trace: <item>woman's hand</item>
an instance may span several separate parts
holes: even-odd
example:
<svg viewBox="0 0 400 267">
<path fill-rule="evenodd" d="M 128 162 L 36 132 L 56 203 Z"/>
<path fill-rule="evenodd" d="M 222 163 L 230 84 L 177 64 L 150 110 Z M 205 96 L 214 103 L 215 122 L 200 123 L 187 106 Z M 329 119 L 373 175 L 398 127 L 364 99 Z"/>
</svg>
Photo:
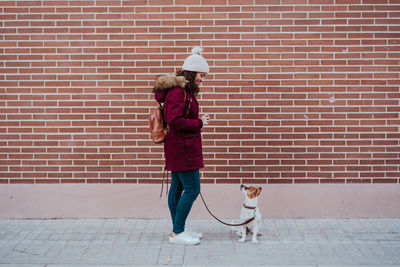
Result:
<svg viewBox="0 0 400 267">
<path fill-rule="evenodd" d="M 207 125 L 209 122 L 210 118 L 209 114 L 206 114 L 202 116 L 201 119 L 203 123 L 203 125 Z"/>
</svg>

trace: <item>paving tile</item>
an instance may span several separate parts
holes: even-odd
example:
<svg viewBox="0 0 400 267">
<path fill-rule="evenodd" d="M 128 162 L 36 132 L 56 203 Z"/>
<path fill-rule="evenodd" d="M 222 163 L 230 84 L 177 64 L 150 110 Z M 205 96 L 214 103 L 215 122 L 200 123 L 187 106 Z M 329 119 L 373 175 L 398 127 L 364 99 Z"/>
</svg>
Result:
<svg viewBox="0 0 400 267">
<path fill-rule="evenodd" d="M 141 219 L 78 219 L 76 220 L 0 220 L 0 266 L 84 266 L 90 265 L 97 266 L 155 266 L 159 265 L 178 266 L 198 266 L 202 265 L 223 266 L 255 266 L 259 265 L 278 266 L 387 266 L 400 266 L 400 219 L 281 219 L 263 220 L 262 234 L 259 238 L 259 245 L 252 244 L 250 234 L 245 243 L 239 243 L 235 231 L 211 219 L 203 220 L 192 220 L 187 223 L 192 229 L 204 233 L 204 238 L 199 246 L 176 246 L 168 243 L 168 234 L 172 225 L 168 219 L 153 220 Z"/>
</svg>

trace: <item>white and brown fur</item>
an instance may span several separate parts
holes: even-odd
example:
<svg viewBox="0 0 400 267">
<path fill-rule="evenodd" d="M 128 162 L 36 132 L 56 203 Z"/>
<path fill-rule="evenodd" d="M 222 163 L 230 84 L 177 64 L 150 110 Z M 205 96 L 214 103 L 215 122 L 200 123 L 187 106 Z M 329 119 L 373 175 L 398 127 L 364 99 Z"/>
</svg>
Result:
<svg viewBox="0 0 400 267">
<path fill-rule="evenodd" d="M 240 217 L 241 221 L 245 221 L 255 216 L 255 219 L 247 224 L 240 227 L 237 233 L 240 237 L 239 242 L 246 242 L 246 236 L 247 232 L 252 232 L 252 243 L 256 244 L 258 243 L 257 236 L 260 235 L 260 230 L 262 221 L 262 217 L 258 207 L 258 197 L 262 191 L 262 187 L 256 187 L 252 186 L 248 187 L 241 184 L 241 190 L 245 197 L 243 206 L 241 212 Z M 249 207 L 253 208 L 255 209 L 250 209 Z"/>
<path fill-rule="evenodd" d="M 177 76 L 174 74 L 169 74 L 165 75 L 162 75 L 157 77 L 154 85 L 153 92 L 165 90 L 171 89 L 170 88 L 178 86 L 178 87 L 185 88 L 187 81 L 186 81 L 184 76 Z"/>
</svg>

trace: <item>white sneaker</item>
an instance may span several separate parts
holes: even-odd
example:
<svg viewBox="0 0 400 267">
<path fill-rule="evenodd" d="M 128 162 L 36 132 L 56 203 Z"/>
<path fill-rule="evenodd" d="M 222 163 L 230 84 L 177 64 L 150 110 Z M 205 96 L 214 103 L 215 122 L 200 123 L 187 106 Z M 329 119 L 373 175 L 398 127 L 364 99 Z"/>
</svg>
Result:
<svg viewBox="0 0 400 267">
<path fill-rule="evenodd" d="M 186 232 L 191 236 L 198 239 L 202 239 L 203 238 L 203 234 L 202 233 L 198 233 L 193 231 L 189 228 L 186 228 L 185 231 Z"/>
<path fill-rule="evenodd" d="M 169 243 L 173 244 L 182 245 L 196 245 L 200 243 L 200 240 L 191 236 L 186 232 L 183 232 L 179 234 L 171 233 L 169 237 Z"/>
</svg>

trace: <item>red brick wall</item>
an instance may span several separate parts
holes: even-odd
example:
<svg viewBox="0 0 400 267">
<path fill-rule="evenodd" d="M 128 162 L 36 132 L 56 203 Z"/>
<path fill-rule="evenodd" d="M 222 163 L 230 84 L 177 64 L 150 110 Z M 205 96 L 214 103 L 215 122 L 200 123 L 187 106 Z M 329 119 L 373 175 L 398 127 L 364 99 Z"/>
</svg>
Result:
<svg viewBox="0 0 400 267">
<path fill-rule="evenodd" d="M 0 183 L 151 183 L 160 181 L 163 163 L 162 146 L 151 144 L 148 133 L 148 113 L 154 105 L 151 93 L 153 81 L 158 74 L 177 72 L 193 46 L 202 45 L 211 69 L 199 97 L 203 113 L 211 113 L 212 123 L 203 130 L 205 166 L 202 173 L 205 183 L 399 183 L 400 69 L 400 0 L 210 0 L 6 1 L 0 3 L 0 86 L 1 98 Z"/>
</svg>

